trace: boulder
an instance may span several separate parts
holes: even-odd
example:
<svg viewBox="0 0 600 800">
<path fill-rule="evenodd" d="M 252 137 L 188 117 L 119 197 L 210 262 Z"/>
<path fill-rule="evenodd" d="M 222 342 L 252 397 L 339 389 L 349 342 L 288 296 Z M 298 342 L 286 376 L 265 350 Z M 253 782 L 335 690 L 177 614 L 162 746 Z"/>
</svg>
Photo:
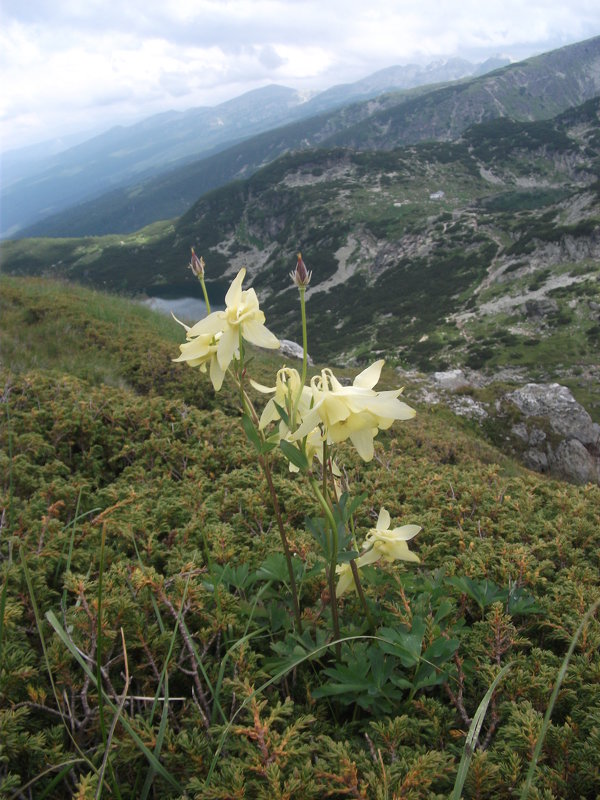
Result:
<svg viewBox="0 0 600 800">
<path fill-rule="evenodd" d="M 470 385 L 462 369 L 453 369 L 451 370 L 434 372 L 433 378 L 435 382 L 439 387 L 448 391 L 455 391 L 460 388 L 466 387 Z"/>
<path fill-rule="evenodd" d="M 302 360 L 303 356 L 303 347 L 292 340 L 282 339 L 280 341 L 280 353 L 284 356 L 288 356 L 297 359 Z M 308 355 L 308 364 L 312 365 L 313 363 L 312 359 Z"/>
<path fill-rule="evenodd" d="M 558 302 L 552 299 L 544 297 L 527 300 L 525 304 L 525 309 L 527 316 L 531 319 L 542 319 L 555 313 L 558 311 Z"/>
<path fill-rule="evenodd" d="M 600 439 L 600 426 L 593 422 L 588 412 L 577 402 L 568 388 L 557 383 L 545 384 L 529 383 L 509 394 L 505 397 L 516 406 L 525 417 L 546 418 L 552 431 L 564 438 L 576 438 L 585 445 L 592 444 L 597 444 Z"/>
<path fill-rule="evenodd" d="M 504 396 L 521 412 L 522 418 L 512 426 L 511 433 L 525 448 L 522 457 L 527 466 L 541 472 L 547 472 L 575 483 L 582 484 L 590 482 L 600 483 L 600 426 L 593 422 L 589 414 L 575 399 L 568 388 L 555 383 L 547 384 L 536 384 L 530 383 Z"/>
</svg>

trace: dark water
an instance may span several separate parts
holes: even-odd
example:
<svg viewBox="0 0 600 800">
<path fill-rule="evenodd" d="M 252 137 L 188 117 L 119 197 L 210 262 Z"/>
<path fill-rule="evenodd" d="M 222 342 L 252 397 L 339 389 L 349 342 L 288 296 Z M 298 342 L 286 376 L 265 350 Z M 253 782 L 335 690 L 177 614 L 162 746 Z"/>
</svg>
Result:
<svg viewBox="0 0 600 800">
<path fill-rule="evenodd" d="M 198 321 L 206 316 L 206 307 L 203 299 L 192 297 L 181 297 L 173 298 L 153 297 L 143 301 L 145 306 L 169 315 L 173 314 L 180 320 L 189 323 Z M 211 311 L 219 310 L 224 308 L 223 305 L 211 305 Z"/>
</svg>

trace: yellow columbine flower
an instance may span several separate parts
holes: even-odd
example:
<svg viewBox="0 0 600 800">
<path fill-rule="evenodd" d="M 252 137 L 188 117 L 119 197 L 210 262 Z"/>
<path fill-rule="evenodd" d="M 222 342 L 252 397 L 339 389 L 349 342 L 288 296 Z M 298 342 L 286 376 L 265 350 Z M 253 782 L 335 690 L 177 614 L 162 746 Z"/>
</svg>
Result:
<svg viewBox="0 0 600 800">
<path fill-rule="evenodd" d="M 239 346 L 240 332 L 243 339 L 260 347 L 275 349 L 279 347 L 279 340 L 264 325 L 265 317 L 259 306 L 258 300 L 254 289 L 242 290 L 242 284 L 246 271 L 243 267 L 232 283 L 225 297 L 226 309 L 212 313 L 191 327 L 184 325 L 188 342 L 180 346 L 181 354 L 175 361 L 186 361 L 192 366 L 200 366 L 206 368 L 206 364 L 210 361 L 210 374 L 214 388 L 218 391 L 221 387 L 224 375 L 232 359 L 239 356 Z"/>
<path fill-rule="evenodd" d="M 364 554 L 357 560 L 363 565 L 373 563 L 381 559 L 390 562 L 397 560 L 420 563 L 419 557 L 409 550 L 407 541 L 413 538 L 422 529 L 418 525 L 407 525 L 389 530 L 391 520 L 387 510 L 382 507 L 375 527 L 368 532 L 363 545 Z"/>
<path fill-rule="evenodd" d="M 269 400 L 264 408 L 259 421 L 259 429 L 263 429 L 273 422 L 279 421 L 279 437 L 293 443 L 297 440 L 291 433 L 286 423 L 280 418 L 277 406 L 283 407 L 291 418 L 293 406 L 297 402 L 295 409 L 296 421 L 301 421 L 304 415 L 309 411 L 312 400 L 312 395 L 308 387 L 301 385 L 301 379 L 297 369 L 285 367 L 278 371 L 275 387 L 267 387 L 251 379 L 250 383 L 257 391 L 267 394 L 271 393 L 275 396 Z M 315 427 L 306 437 L 305 448 L 306 456 L 310 464 L 315 456 L 322 464 L 323 456 L 323 436 L 319 427 Z M 332 467 L 334 478 L 341 478 L 341 473 L 334 460 Z M 299 468 L 290 463 L 290 471 L 297 472 Z"/>
<path fill-rule="evenodd" d="M 359 374 L 355 379 L 352 386 L 342 386 L 329 369 L 325 369 L 311 380 L 311 388 L 313 399 L 313 406 L 305 416 L 302 423 L 294 435 L 294 439 L 300 439 L 307 435 L 319 424 L 323 424 L 329 443 L 337 443 L 349 438 L 363 460 L 369 461 L 373 458 L 374 450 L 373 441 L 379 430 L 388 429 L 396 419 L 405 420 L 414 417 L 416 411 L 398 399 L 402 389 L 380 392 L 376 392 L 373 388 L 379 379 L 384 361 L 379 360 Z"/>
<path fill-rule="evenodd" d="M 413 538 L 422 529 L 418 525 L 407 525 L 389 530 L 391 519 L 387 510 L 382 507 L 375 528 L 369 530 L 363 545 L 363 554 L 354 561 L 358 569 L 381 560 L 389 562 L 397 560 L 420 563 L 419 557 L 408 549 L 407 541 Z M 350 563 L 344 563 L 336 566 L 336 573 L 339 577 L 335 597 L 339 597 L 347 591 L 352 590 L 356 591 L 356 586 Z"/>
<path fill-rule="evenodd" d="M 193 367 L 200 366 L 201 372 L 206 372 L 208 363 L 210 366 L 210 377 L 214 387 L 215 391 L 219 391 L 222 385 L 225 373 L 220 366 L 217 357 L 218 342 L 221 337 L 220 332 L 215 336 L 208 334 L 203 334 L 190 339 L 185 343 L 180 346 L 180 356 L 173 360 L 177 362 L 187 362 L 189 366 Z"/>
<path fill-rule="evenodd" d="M 267 387 L 260 384 L 251 379 L 250 383 L 257 391 L 267 394 L 271 393 L 275 396 L 268 401 L 261 415 L 258 427 L 262 430 L 270 423 L 280 419 L 276 405 L 282 407 L 291 416 L 293 407 L 300 392 L 301 386 L 301 379 L 297 369 L 284 367 L 277 372 L 275 387 Z M 310 406 L 311 396 L 308 387 L 302 387 L 296 410 L 297 418 L 301 418 Z M 281 434 L 284 438 L 288 431 L 282 419 L 280 427 Z M 281 429 L 283 424 L 285 430 Z"/>
<path fill-rule="evenodd" d="M 336 573 L 339 577 L 336 589 L 336 597 L 340 597 L 349 590 L 353 590 L 356 591 L 356 586 L 353 573 L 349 562 L 345 562 L 336 566 Z"/>
</svg>

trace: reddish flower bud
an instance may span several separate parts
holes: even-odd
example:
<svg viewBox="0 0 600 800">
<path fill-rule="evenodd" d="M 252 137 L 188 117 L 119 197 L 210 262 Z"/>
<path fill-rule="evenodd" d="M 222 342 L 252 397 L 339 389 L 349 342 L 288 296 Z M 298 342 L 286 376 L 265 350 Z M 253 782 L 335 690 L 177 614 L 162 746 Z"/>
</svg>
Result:
<svg viewBox="0 0 600 800">
<path fill-rule="evenodd" d="M 306 288 L 310 282 L 312 275 L 312 271 L 308 271 L 302 258 L 301 253 L 297 253 L 297 262 L 295 270 L 289 273 L 291 278 L 298 288 Z"/>
<path fill-rule="evenodd" d="M 193 247 L 191 249 L 191 260 L 189 266 L 193 273 L 198 279 L 204 276 L 205 267 L 205 263 L 202 257 L 198 258 Z"/>
</svg>

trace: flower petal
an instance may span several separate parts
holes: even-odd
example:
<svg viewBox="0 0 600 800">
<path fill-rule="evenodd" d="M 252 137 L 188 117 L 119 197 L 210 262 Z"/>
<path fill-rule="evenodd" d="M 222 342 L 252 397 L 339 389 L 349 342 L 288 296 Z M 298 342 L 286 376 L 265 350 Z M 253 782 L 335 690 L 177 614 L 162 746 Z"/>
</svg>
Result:
<svg viewBox="0 0 600 800">
<path fill-rule="evenodd" d="M 386 509 L 382 507 L 380 511 L 376 525 L 376 529 L 380 531 L 388 531 L 391 521 L 390 514 Z"/>
<path fill-rule="evenodd" d="M 242 324 L 242 334 L 244 339 L 260 347 L 271 349 L 276 349 L 280 347 L 280 343 L 276 336 L 263 325 L 262 323 L 255 319 L 249 319 Z"/>
<path fill-rule="evenodd" d="M 341 597 L 344 593 L 350 589 L 354 589 L 356 588 L 351 567 L 349 563 L 345 563 L 336 567 L 336 572 L 339 576 L 336 591 L 336 597 Z"/>
<path fill-rule="evenodd" d="M 232 327 L 228 326 L 225 329 L 218 345 L 217 352 L 217 356 L 221 370 L 226 370 L 230 363 L 238 347 L 239 343 L 238 331 L 237 327 Z"/>
<path fill-rule="evenodd" d="M 204 334 L 213 336 L 224 329 L 225 325 L 226 325 L 223 311 L 215 311 L 195 324 L 195 325 L 188 329 L 186 336 L 190 338 L 195 336 Z"/>
<path fill-rule="evenodd" d="M 253 388 L 261 393 L 268 394 L 276 392 L 276 387 L 267 387 L 257 382 L 250 378 L 249 381 Z"/>
<path fill-rule="evenodd" d="M 350 434 L 350 439 L 357 451 L 360 457 L 366 462 L 370 462 L 372 459 L 374 454 L 373 429 L 369 427 L 354 432 Z"/>
<path fill-rule="evenodd" d="M 190 330 L 190 326 L 189 326 L 181 321 L 174 315 L 172 311 L 171 310 L 171 315 L 176 322 L 181 325 L 188 331 Z"/>
<path fill-rule="evenodd" d="M 353 385 L 356 387 L 371 389 L 376 385 L 379 380 L 382 368 L 384 364 L 384 360 L 382 359 L 375 362 L 370 366 L 361 372 L 354 380 Z"/>
<path fill-rule="evenodd" d="M 210 378 L 213 385 L 215 391 L 219 391 L 221 389 L 225 373 L 225 369 L 224 371 L 219 364 L 216 356 L 213 356 L 210 363 Z"/>
<path fill-rule="evenodd" d="M 237 307 L 240 303 L 242 296 L 242 284 L 246 273 L 246 269 L 242 267 L 230 286 L 225 298 L 226 307 Z"/>
<path fill-rule="evenodd" d="M 362 567 L 376 562 L 380 560 L 382 556 L 381 552 L 372 547 L 361 555 L 356 561 L 357 566 Z"/>
<path fill-rule="evenodd" d="M 407 541 L 413 538 L 422 530 L 422 527 L 417 525 L 406 525 L 393 529 L 390 533 L 396 538 L 400 540 Z"/>
</svg>

